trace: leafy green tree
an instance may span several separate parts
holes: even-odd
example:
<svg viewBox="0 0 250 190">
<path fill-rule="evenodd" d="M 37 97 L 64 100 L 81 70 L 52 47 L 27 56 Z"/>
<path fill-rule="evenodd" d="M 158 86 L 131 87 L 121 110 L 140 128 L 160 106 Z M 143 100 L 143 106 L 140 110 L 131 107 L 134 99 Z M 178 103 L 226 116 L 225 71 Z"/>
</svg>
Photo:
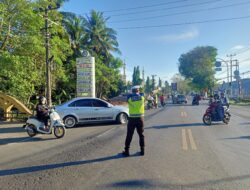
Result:
<svg viewBox="0 0 250 190">
<path fill-rule="evenodd" d="M 118 44 L 116 36 L 116 32 L 112 29 L 107 27 L 106 23 L 107 19 L 103 15 L 101 12 L 91 11 L 91 15 L 88 17 L 79 17 L 72 13 L 67 13 L 63 12 L 64 18 L 64 27 L 68 32 L 70 39 L 71 43 L 71 47 L 75 55 L 69 57 L 67 63 L 69 68 L 75 68 L 75 58 L 81 56 L 81 51 L 85 50 L 89 51 L 91 55 L 95 57 L 96 63 L 96 97 L 106 98 L 110 96 L 114 96 L 124 91 L 125 85 L 121 79 L 120 70 L 123 64 L 121 59 L 114 57 L 110 52 L 118 52 L 119 54 Z M 73 74 L 75 72 L 71 69 Z"/>
<path fill-rule="evenodd" d="M 191 91 L 192 88 L 190 86 L 190 81 L 187 80 L 179 74 L 175 74 L 171 79 L 173 83 L 177 83 L 177 91 L 182 94 L 186 94 Z"/>
<path fill-rule="evenodd" d="M 163 90 L 165 94 L 169 94 L 171 91 L 170 85 L 169 85 L 168 81 L 165 81 Z"/>
<path fill-rule="evenodd" d="M 134 71 L 132 77 L 132 81 L 133 85 L 141 85 L 142 84 L 142 80 L 140 74 L 140 70 L 139 66 L 135 67 L 134 66 Z"/>
<path fill-rule="evenodd" d="M 120 73 L 120 65 L 122 64 L 122 60 L 118 58 L 112 58 L 112 60 L 110 64 L 111 67 L 109 67 L 103 63 L 103 61 L 99 58 L 97 58 L 96 61 L 96 96 L 100 98 L 105 98 L 117 96 L 125 90 L 125 85 L 122 80 L 122 77 Z"/>
<path fill-rule="evenodd" d="M 55 2 L 19 0 L 2 0 L 0 6 L 1 11 L 0 12 L 0 66 L 1 67 L 0 74 L 0 90 L 16 97 L 25 103 L 28 104 L 31 97 L 43 88 L 44 90 L 45 80 L 45 59 L 44 36 L 40 29 L 44 27 L 44 20 L 41 14 L 43 13 L 34 12 L 35 9 L 48 6 L 48 3 L 55 5 Z M 51 56 L 55 57 L 53 63 L 56 68 L 53 72 L 53 81 L 64 80 L 66 79 L 63 66 L 63 62 L 66 58 L 69 52 L 70 52 L 68 40 L 62 27 L 58 26 L 50 28 L 51 35 L 50 44 Z M 56 10 L 49 13 L 49 19 L 57 18 L 60 19 L 60 15 Z"/>
<path fill-rule="evenodd" d="M 145 87 L 145 91 L 146 93 L 150 93 L 152 90 L 151 82 L 149 76 L 147 76 Z"/>
<path fill-rule="evenodd" d="M 161 89 L 162 86 L 162 82 L 161 78 L 159 78 L 158 85 Z"/>
<path fill-rule="evenodd" d="M 156 89 L 156 84 L 155 75 L 152 75 L 152 80 L 151 85 L 152 85 L 151 89 L 154 90 Z"/>
<path fill-rule="evenodd" d="M 200 46 L 202 47 L 197 47 L 185 54 L 182 54 L 179 59 L 179 71 L 182 76 L 191 81 L 193 87 L 199 90 L 202 90 L 208 88 L 208 89 L 212 89 L 215 83 L 214 70 L 214 63 L 216 59 L 217 53 L 217 49 L 211 46 Z"/>
</svg>

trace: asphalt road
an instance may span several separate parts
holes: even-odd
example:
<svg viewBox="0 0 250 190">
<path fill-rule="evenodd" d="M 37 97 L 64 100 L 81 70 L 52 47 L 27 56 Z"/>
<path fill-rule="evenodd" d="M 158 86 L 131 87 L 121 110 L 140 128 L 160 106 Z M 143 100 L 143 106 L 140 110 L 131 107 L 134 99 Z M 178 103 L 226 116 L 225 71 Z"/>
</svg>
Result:
<svg viewBox="0 0 250 190">
<path fill-rule="evenodd" d="M 56 139 L 51 135 L 38 136 L 30 139 L 17 123 L 10 126 L 0 125 L 0 189 L 66 189 L 90 190 L 95 189 L 169 189 L 188 190 L 192 189 L 203 190 L 250 190 L 250 107 L 231 106 L 232 119 L 229 125 L 218 123 L 208 127 L 203 125 L 202 116 L 207 106 L 206 104 L 198 106 L 184 105 L 167 105 L 167 107 L 148 111 L 145 118 L 145 129 L 146 145 L 145 156 L 139 156 L 138 135 L 135 133 L 131 148 L 131 157 L 125 158 L 119 153 L 123 150 L 126 131 L 126 126 L 112 124 L 104 125 L 80 126 L 76 128 L 67 130 L 66 136 L 62 139 Z"/>
</svg>

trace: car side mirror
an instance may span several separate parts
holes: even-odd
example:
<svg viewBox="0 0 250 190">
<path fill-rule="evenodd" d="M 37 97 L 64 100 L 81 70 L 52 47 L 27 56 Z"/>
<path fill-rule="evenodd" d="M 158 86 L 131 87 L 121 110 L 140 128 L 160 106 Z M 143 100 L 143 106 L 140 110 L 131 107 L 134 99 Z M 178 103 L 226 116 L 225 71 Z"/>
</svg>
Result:
<svg viewBox="0 0 250 190">
<path fill-rule="evenodd" d="M 110 108 L 113 106 L 111 104 L 106 104 L 108 105 L 105 107 Z"/>
</svg>

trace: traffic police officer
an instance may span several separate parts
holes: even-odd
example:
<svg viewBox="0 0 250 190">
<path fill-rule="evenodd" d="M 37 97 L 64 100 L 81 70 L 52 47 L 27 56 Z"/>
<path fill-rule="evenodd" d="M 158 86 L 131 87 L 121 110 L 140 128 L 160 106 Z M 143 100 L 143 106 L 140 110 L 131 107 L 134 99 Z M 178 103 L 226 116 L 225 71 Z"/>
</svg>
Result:
<svg viewBox="0 0 250 190">
<path fill-rule="evenodd" d="M 140 94 L 140 86 L 136 86 L 132 87 L 132 95 L 128 96 L 129 116 L 129 118 L 127 126 L 127 134 L 125 144 L 125 150 L 123 151 L 123 155 L 125 156 L 129 156 L 129 152 L 130 144 L 131 143 L 134 132 L 135 128 L 136 129 L 139 136 L 139 142 L 141 150 L 140 154 L 143 155 L 144 155 L 144 145 L 145 147 L 143 131 L 144 131 L 144 96 Z"/>
</svg>

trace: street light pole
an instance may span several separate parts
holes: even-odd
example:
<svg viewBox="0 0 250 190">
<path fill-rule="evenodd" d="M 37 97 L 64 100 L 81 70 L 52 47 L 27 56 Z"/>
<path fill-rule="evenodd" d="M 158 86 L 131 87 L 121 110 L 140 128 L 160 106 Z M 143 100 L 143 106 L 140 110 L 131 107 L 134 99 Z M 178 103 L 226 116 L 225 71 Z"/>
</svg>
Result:
<svg viewBox="0 0 250 190">
<path fill-rule="evenodd" d="M 227 70 L 227 83 L 229 83 L 229 68 L 228 61 L 226 61 L 220 58 L 216 58 L 219 59 L 221 61 L 226 64 Z"/>
<path fill-rule="evenodd" d="M 229 73 L 229 64 L 228 63 L 229 61 L 224 60 L 220 58 L 217 58 L 217 59 L 226 64 L 227 70 L 227 78 L 226 76 L 227 80 L 226 91 L 227 96 L 228 95 L 228 91 L 229 79 L 230 78 Z"/>
</svg>

